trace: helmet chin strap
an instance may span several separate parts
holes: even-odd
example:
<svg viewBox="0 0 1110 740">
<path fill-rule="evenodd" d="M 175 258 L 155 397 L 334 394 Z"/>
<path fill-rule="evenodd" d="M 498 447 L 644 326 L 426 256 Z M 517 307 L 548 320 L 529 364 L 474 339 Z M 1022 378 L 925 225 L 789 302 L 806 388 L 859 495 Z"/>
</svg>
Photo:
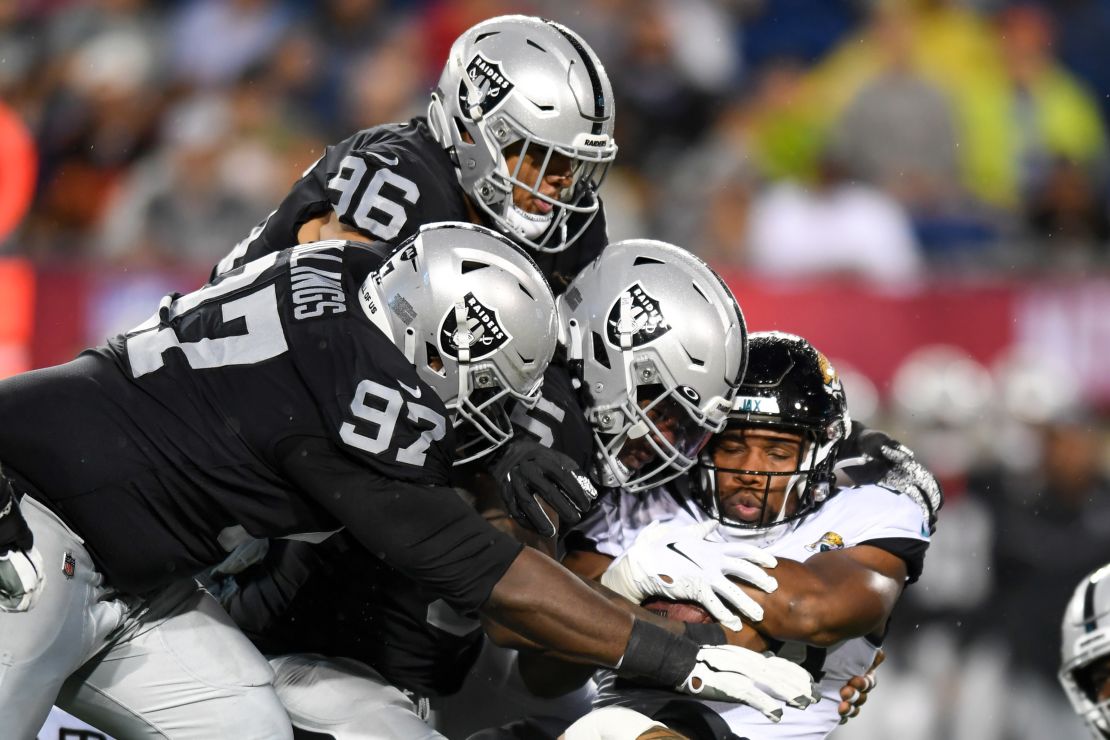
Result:
<svg viewBox="0 0 1110 740">
<path fill-rule="evenodd" d="M 456 348 L 458 368 L 458 395 L 456 399 L 456 409 L 461 406 L 469 391 L 469 377 L 470 349 L 475 339 L 473 332 L 468 328 L 468 313 L 465 301 L 461 300 L 455 303 L 454 309 L 456 324 L 456 328 L 452 336 L 452 342 Z"/>
<path fill-rule="evenodd" d="M 629 409 L 635 409 L 638 405 L 638 400 L 635 393 L 636 384 L 633 376 L 632 366 L 634 356 L 632 351 L 633 347 L 632 337 L 636 327 L 636 323 L 632 316 L 632 295 L 626 290 L 621 296 L 617 328 L 620 344 L 622 361 L 625 371 L 626 393 L 630 404 Z M 626 433 L 626 439 L 638 439 L 647 435 L 649 431 L 647 424 L 641 419 L 630 426 Z"/>
<path fill-rule="evenodd" d="M 552 223 L 555 214 L 554 210 L 547 214 L 537 214 L 529 213 L 510 203 L 506 213 L 506 219 L 511 229 L 524 238 L 534 240 L 542 236 Z"/>
</svg>

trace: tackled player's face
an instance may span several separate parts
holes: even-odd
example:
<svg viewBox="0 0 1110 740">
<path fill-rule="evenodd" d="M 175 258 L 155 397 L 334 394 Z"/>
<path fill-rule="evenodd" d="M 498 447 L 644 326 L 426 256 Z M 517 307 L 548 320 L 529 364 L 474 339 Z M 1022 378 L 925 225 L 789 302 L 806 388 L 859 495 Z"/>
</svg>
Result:
<svg viewBox="0 0 1110 740">
<path fill-rule="evenodd" d="M 540 176 L 547 151 L 546 147 L 534 146 L 521 155 L 518 148 L 514 151 L 510 149 L 505 152 L 508 172 L 522 182 L 534 187 L 543 195 L 555 200 L 559 200 L 571 183 L 572 169 L 571 159 L 553 151 L 541 180 Z M 552 204 L 534 196 L 530 190 L 514 185 L 513 192 L 513 202 L 516 207 L 528 213 L 547 215 L 553 210 Z M 537 178 L 540 184 L 536 188 Z"/>
<path fill-rule="evenodd" d="M 802 435 L 777 430 L 758 428 L 736 428 L 720 433 L 716 438 L 713 449 L 713 460 L 718 469 L 716 473 L 720 509 L 722 514 L 737 521 L 765 526 L 773 522 L 781 510 L 791 475 L 761 476 L 759 472 L 784 473 L 797 469 L 803 445 Z M 792 495 L 786 505 L 785 516 L 792 515 L 797 505 L 796 497 Z"/>
<path fill-rule="evenodd" d="M 657 455 L 656 448 L 673 449 L 684 455 L 695 457 L 708 438 L 705 427 L 698 425 L 683 406 L 672 398 L 665 398 L 655 404 L 650 398 L 639 401 L 639 407 L 647 409 L 646 415 L 653 427 L 640 426 L 640 435 L 630 432 L 616 457 L 628 470 L 638 470 L 651 462 Z"/>
</svg>

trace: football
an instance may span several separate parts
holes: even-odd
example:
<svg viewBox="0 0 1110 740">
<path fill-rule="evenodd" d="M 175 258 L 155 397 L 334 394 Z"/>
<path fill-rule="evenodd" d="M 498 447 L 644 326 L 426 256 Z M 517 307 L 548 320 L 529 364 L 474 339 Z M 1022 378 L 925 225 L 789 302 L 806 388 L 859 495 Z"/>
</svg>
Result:
<svg viewBox="0 0 1110 740">
<path fill-rule="evenodd" d="M 657 596 L 653 596 L 642 602 L 641 606 L 645 609 L 671 620 L 689 623 L 697 623 L 708 624 L 716 621 L 705 608 L 696 602 L 672 600 Z"/>
</svg>

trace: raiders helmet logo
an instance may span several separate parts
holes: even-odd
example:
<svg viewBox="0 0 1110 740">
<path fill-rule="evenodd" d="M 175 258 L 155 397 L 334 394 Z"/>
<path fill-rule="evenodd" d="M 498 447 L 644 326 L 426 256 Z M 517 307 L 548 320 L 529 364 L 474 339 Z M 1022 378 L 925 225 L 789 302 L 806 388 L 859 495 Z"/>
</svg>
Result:
<svg viewBox="0 0 1110 740">
<path fill-rule="evenodd" d="M 667 333 L 671 327 L 661 312 L 658 301 L 647 293 L 638 281 L 625 290 L 610 309 L 606 324 L 608 341 L 618 349 L 621 345 L 620 334 L 631 333 L 632 347 L 637 348 L 648 344 Z M 621 324 L 622 304 L 627 304 L 628 308 L 625 317 L 625 325 Z"/>
<path fill-rule="evenodd" d="M 499 63 L 488 60 L 480 52 L 472 58 L 466 68 L 466 75 L 470 83 L 464 80 L 460 83 L 459 94 L 459 109 L 467 114 L 474 115 L 471 110 L 476 107 L 481 111 L 480 116 L 485 116 L 506 100 L 514 85 L 504 74 Z"/>
<path fill-rule="evenodd" d="M 504 328 L 498 317 L 497 311 L 484 305 L 471 293 L 467 293 L 463 300 L 466 310 L 466 326 L 459 327 L 456 317 L 456 311 L 453 306 L 448 310 L 441 323 L 438 334 L 441 354 L 458 360 L 458 347 L 465 340 L 469 342 L 471 362 L 493 355 L 513 338 Z"/>
</svg>

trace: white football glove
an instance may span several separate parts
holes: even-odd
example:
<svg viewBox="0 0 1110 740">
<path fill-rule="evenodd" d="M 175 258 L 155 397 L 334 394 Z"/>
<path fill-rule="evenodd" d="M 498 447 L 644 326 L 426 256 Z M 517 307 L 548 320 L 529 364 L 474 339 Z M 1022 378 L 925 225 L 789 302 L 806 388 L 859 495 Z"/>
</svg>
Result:
<svg viewBox="0 0 1110 740">
<path fill-rule="evenodd" d="M 686 526 L 664 526 L 655 521 L 639 535 L 632 546 L 611 565 L 601 578 L 603 585 L 637 604 L 654 594 L 675 600 L 697 601 L 724 627 L 736 631 L 742 628 L 742 621 L 720 598 L 727 600 L 739 612 L 755 622 L 763 618 L 763 608 L 727 578 L 731 574 L 768 593 L 777 590 L 777 580 L 762 569 L 775 567 L 778 563 L 772 555 L 748 544 L 711 541 L 705 539 L 718 528 L 720 522 L 713 520 Z"/>
<path fill-rule="evenodd" d="M 45 572 L 41 556 L 36 548 L 32 547 L 29 551 L 13 550 L 0 555 L 0 612 L 24 612 L 30 610 L 38 599 L 45 581 Z"/>
<path fill-rule="evenodd" d="M 809 673 L 799 665 L 782 658 L 758 653 L 748 649 L 732 645 L 702 647 L 697 655 L 697 663 L 689 675 L 677 688 L 681 692 L 705 699 L 740 702 L 752 706 L 774 722 L 780 721 L 783 713 L 780 702 L 803 709 L 820 699 Z"/>
</svg>

